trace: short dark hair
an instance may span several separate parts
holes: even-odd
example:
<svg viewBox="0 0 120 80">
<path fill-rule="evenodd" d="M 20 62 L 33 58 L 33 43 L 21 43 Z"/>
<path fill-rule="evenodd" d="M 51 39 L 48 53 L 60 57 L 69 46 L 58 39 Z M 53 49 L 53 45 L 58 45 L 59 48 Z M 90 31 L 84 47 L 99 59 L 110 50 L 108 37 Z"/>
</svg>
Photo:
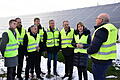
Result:
<svg viewBox="0 0 120 80">
<path fill-rule="evenodd" d="M 9 22 L 10 25 L 12 22 L 16 22 L 16 20 L 15 19 L 11 19 Z"/>
<path fill-rule="evenodd" d="M 64 23 L 63 24 L 65 23 L 63 22 L 68 22 L 70 21 L 66 20 L 62 22 Z"/>
<path fill-rule="evenodd" d="M 38 18 L 34 18 L 34 22 L 37 20 L 41 20 Z"/>
<path fill-rule="evenodd" d="M 22 19 L 18 17 L 16 18 L 15 19 L 15 20 Z"/>
<path fill-rule="evenodd" d="M 54 19 L 50 20 L 49 19 L 49 23 L 55 20 L 52 20 Z"/>
</svg>

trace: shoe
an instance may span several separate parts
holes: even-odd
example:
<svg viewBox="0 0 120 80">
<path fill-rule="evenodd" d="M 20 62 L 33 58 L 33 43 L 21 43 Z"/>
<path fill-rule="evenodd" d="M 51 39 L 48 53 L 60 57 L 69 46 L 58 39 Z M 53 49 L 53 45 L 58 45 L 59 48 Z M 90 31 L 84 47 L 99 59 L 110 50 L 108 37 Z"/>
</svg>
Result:
<svg viewBox="0 0 120 80">
<path fill-rule="evenodd" d="M 53 74 L 56 76 L 60 76 L 57 72 Z"/>
<path fill-rule="evenodd" d="M 72 80 L 74 78 L 70 77 L 69 76 L 68 80 Z"/>
<path fill-rule="evenodd" d="M 25 78 L 25 80 L 28 80 L 28 78 Z"/>
<path fill-rule="evenodd" d="M 18 77 L 18 80 L 23 80 L 23 78 L 22 77 Z"/>
<path fill-rule="evenodd" d="M 63 79 L 67 77 L 70 77 L 66 74 L 61 78 Z"/>
<path fill-rule="evenodd" d="M 43 75 L 47 74 L 41 71 L 41 74 Z"/>
<path fill-rule="evenodd" d="M 40 76 L 36 78 L 39 80 L 45 80 Z"/>
<path fill-rule="evenodd" d="M 51 74 L 47 74 L 46 77 L 46 78 L 50 78 L 55 77 Z"/>
<path fill-rule="evenodd" d="M 32 72 L 31 74 L 31 78 L 34 78 L 34 74 Z"/>
</svg>

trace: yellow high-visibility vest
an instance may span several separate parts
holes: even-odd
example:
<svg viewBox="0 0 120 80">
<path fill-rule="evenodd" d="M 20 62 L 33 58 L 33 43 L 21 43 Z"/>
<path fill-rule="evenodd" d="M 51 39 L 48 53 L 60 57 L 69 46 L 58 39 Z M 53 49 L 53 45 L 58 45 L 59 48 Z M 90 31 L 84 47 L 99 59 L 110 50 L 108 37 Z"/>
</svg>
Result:
<svg viewBox="0 0 120 80">
<path fill-rule="evenodd" d="M 43 42 L 43 38 L 44 32 L 43 28 L 41 29 L 39 29 L 39 33 L 41 40 L 41 42 Z"/>
<path fill-rule="evenodd" d="M 64 48 L 68 48 L 66 47 L 73 48 L 73 46 L 71 45 L 74 33 L 74 29 L 72 28 L 69 29 L 71 30 L 66 36 L 66 33 L 64 29 L 65 28 L 63 28 L 60 33 L 61 33 L 61 47 Z"/>
<path fill-rule="evenodd" d="M 16 39 L 11 30 L 7 30 L 6 32 L 8 33 L 9 42 L 7 44 L 5 50 L 4 57 L 14 57 L 18 55 L 18 46 L 19 48 L 18 43 L 17 36 L 16 34 Z"/>
<path fill-rule="evenodd" d="M 26 31 L 22 26 L 21 33 L 20 35 L 19 30 L 18 32 L 17 27 L 15 30 L 17 34 L 18 38 L 18 42 L 22 45 L 23 45 L 23 40 L 25 33 L 26 35 Z"/>
<path fill-rule="evenodd" d="M 36 48 L 39 46 L 40 38 L 39 34 L 37 34 L 37 38 L 35 39 L 32 35 L 31 37 L 30 33 L 27 33 L 28 38 L 28 42 L 27 51 L 30 52 L 36 51 Z"/>
<path fill-rule="evenodd" d="M 59 40 L 60 42 L 59 37 L 59 32 L 58 28 L 55 28 L 53 33 L 52 31 L 51 33 L 50 28 L 48 28 L 47 31 L 47 39 L 46 43 L 47 47 L 59 46 Z"/>
<path fill-rule="evenodd" d="M 74 35 L 75 39 L 75 43 L 83 44 L 87 44 L 88 35 L 84 35 L 84 33 L 79 40 L 79 35 Z M 74 53 L 79 53 L 77 52 L 82 53 L 87 53 L 87 49 L 79 48 L 75 48 L 74 51 Z"/>
<path fill-rule="evenodd" d="M 112 24 L 106 24 L 102 26 L 95 30 L 93 34 L 92 39 L 92 41 L 94 37 L 96 32 L 97 31 L 102 28 L 104 28 L 108 30 L 108 37 L 106 42 L 104 42 L 97 53 L 90 55 L 94 58 L 100 60 L 104 60 L 115 59 L 116 57 L 116 47 L 117 35 L 118 31 L 116 27 Z"/>
</svg>

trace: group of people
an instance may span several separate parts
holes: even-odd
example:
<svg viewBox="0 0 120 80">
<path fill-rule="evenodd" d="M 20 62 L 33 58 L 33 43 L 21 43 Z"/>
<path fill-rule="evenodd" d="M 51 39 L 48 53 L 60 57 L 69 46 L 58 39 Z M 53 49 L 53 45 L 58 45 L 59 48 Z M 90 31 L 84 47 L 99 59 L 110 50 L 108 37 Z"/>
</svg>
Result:
<svg viewBox="0 0 120 80">
<path fill-rule="evenodd" d="M 75 28 L 70 27 L 69 22 L 68 20 L 63 21 L 63 29 L 59 30 L 57 26 L 55 26 L 55 21 L 53 20 L 49 20 L 49 26 L 46 30 L 41 26 L 39 18 L 34 18 L 34 25 L 28 28 L 28 31 L 25 30 L 21 23 L 21 19 L 19 18 L 13 19 L 9 21 L 9 29 L 5 31 L 2 35 L 2 38 L 0 46 L 1 52 L 5 60 L 5 65 L 7 68 L 7 80 L 15 80 L 15 76 L 17 75 L 18 80 L 23 80 L 23 77 L 21 76 L 23 65 L 24 56 L 27 56 L 26 57 L 25 80 L 28 80 L 30 76 L 29 75 L 30 72 L 33 79 L 34 75 L 34 68 L 36 75 L 37 79 L 43 80 L 41 74 L 44 75 L 46 74 L 46 78 L 52 78 L 55 74 L 55 76 L 59 76 L 58 72 L 57 71 L 57 64 L 58 52 L 61 51 L 64 57 L 65 69 L 65 75 L 61 77 L 63 79 L 67 77 L 68 77 L 68 80 L 72 80 L 73 79 L 72 75 L 73 71 L 73 66 L 77 66 L 78 72 L 79 80 L 82 80 L 82 75 L 83 73 L 84 80 L 88 80 L 87 70 L 88 62 L 88 56 L 91 56 L 92 62 L 92 71 L 94 78 L 94 80 L 105 80 L 105 73 L 108 68 L 112 63 L 112 60 L 116 58 L 116 49 L 117 33 L 117 29 L 113 24 L 109 23 L 109 19 L 110 19 L 109 15 L 106 13 L 102 13 L 97 16 L 95 30 L 91 39 L 90 31 L 85 27 L 84 23 L 80 22 L 78 22 Z M 47 64 L 47 70 L 48 70 L 47 74 L 41 71 L 41 65 L 40 67 L 41 60 L 41 56 L 43 52 L 47 54 L 48 59 Z M 51 61 L 53 57 L 53 75 L 51 72 Z M 17 74 L 16 71 L 16 65 L 17 67 Z"/>
</svg>

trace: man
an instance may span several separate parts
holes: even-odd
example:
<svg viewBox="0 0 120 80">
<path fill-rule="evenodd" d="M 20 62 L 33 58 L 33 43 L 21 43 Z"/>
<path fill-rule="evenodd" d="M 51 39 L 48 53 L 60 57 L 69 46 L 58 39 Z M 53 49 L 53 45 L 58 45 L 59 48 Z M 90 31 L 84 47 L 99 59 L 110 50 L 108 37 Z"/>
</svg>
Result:
<svg viewBox="0 0 120 80">
<path fill-rule="evenodd" d="M 101 13 L 96 19 L 96 23 L 95 30 L 92 37 L 92 42 L 90 46 L 87 51 L 87 53 L 91 55 L 92 59 L 92 70 L 94 78 L 94 80 L 105 80 L 105 75 L 106 71 L 111 64 L 112 64 L 112 60 L 116 58 L 116 48 L 117 34 L 118 30 L 117 29 L 113 24 L 109 23 L 109 19 L 110 19 L 109 15 L 105 13 Z"/>
<path fill-rule="evenodd" d="M 44 42 L 45 33 L 46 33 L 44 29 L 41 25 L 40 23 L 40 19 L 38 18 L 34 18 L 34 25 L 36 25 L 38 29 L 38 32 L 37 32 L 40 36 L 41 40 L 40 38 L 41 42 L 40 40 L 40 48 L 39 52 L 40 56 L 40 64 L 41 62 L 41 54 L 43 53 L 45 46 L 45 40 Z M 31 74 L 33 78 L 34 76 L 34 68 L 31 68 Z M 45 75 L 45 73 L 41 71 L 41 65 L 40 68 L 40 73 L 43 75 Z M 30 30 L 29 29 L 29 31 L 30 31 Z"/>
<path fill-rule="evenodd" d="M 17 27 L 17 22 L 16 21 L 12 19 L 12 20 L 9 21 L 9 27 L 10 25 L 9 29 L 2 34 L 1 47 L 1 51 L 2 55 L 5 59 L 5 67 L 7 67 L 7 80 L 14 80 L 15 79 L 16 67 L 18 64 L 18 56 L 17 58 L 18 52 L 18 43 L 17 36 L 15 31 L 16 25 Z"/>
<path fill-rule="evenodd" d="M 63 27 L 65 27 L 61 30 L 60 34 L 61 32 L 61 45 L 62 51 L 65 61 L 65 75 L 61 78 L 64 79 L 65 77 L 69 77 L 69 79 L 67 80 L 72 80 L 73 66 L 73 61 L 74 51 L 74 47 L 71 45 L 74 33 L 74 29 L 72 28 L 70 28 L 69 23 L 69 21 L 63 21 Z"/>
<path fill-rule="evenodd" d="M 53 77 L 53 75 L 51 75 L 51 61 L 53 55 L 53 62 L 54 60 L 53 65 L 53 71 L 54 75 L 59 76 L 57 72 L 57 54 L 59 50 L 60 46 L 60 33 L 58 29 L 58 28 L 55 27 L 55 21 L 53 20 L 49 20 L 49 28 L 48 28 L 46 33 L 47 33 L 45 38 L 47 50 L 48 58 L 47 65 L 48 71 L 48 75 L 47 73 L 46 77 L 49 78 Z"/>
<path fill-rule="evenodd" d="M 35 73 L 36 71 L 37 78 L 43 80 L 43 79 L 40 75 L 40 57 L 41 57 L 39 52 L 40 48 L 40 37 L 38 33 L 37 35 L 37 32 L 38 30 L 36 25 L 32 25 L 30 28 L 31 32 L 29 32 L 25 35 L 24 39 L 23 44 L 25 47 L 25 52 L 28 54 L 25 54 L 27 59 L 27 62 L 25 72 L 25 80 L 28 80 L 29 76 L 29 70 L 32 68 L 30 67 L 35 68 Z"/>
<path fill-rule="evenodd" d="M 17 24 L 16 33 L 17 31 L 18 40 L 20 44 L 18 50 L 18 63 L 17 72 L 17 76 L 18 80 L 23 80 L 22 76 L 21 78 L 22 69 L 23 65 L 24 55 L 25 54 L 23 50 L 24 49 L 23 42 L 24 35 L 26 34 L 26 31 L 21 24 L 21 19 L 19 18 L 14 19 L 16 20 Z"/>
</svg>

